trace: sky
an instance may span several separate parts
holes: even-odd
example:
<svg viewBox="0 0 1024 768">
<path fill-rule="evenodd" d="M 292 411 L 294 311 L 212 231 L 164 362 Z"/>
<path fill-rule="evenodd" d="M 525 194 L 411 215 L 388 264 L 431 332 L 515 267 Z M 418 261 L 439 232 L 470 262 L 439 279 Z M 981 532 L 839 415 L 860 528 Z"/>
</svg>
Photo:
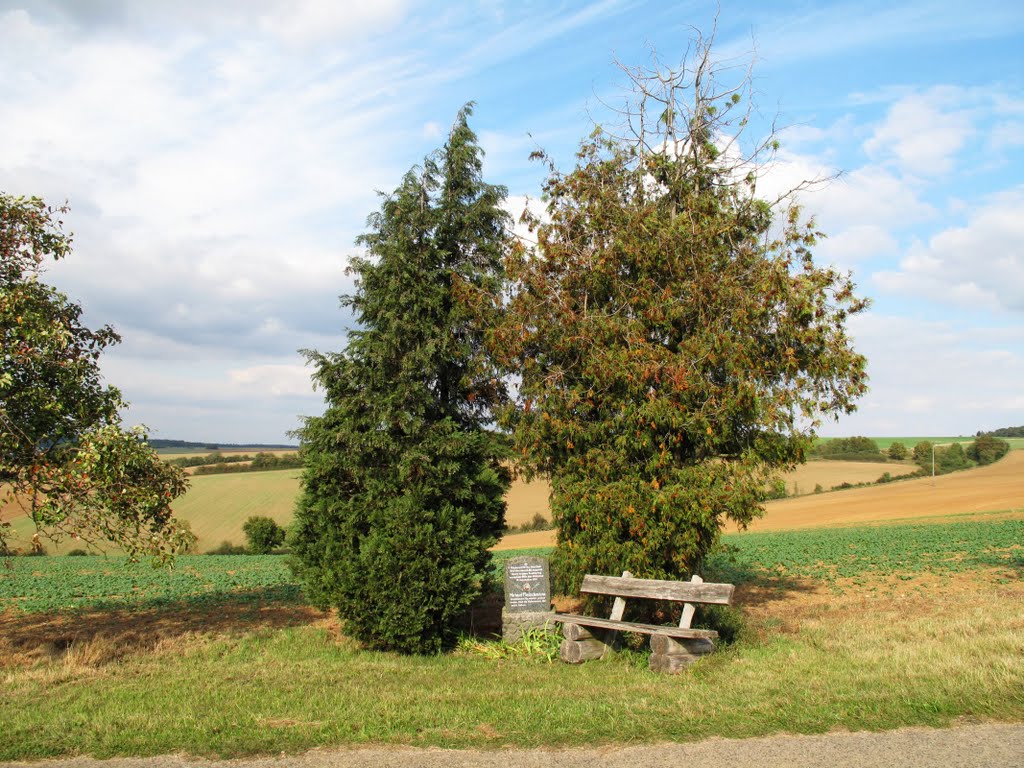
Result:
<svg viewBox="0 0 1024 768">
<path fill-rule="evenodd" d="M 213 442 L 277 443 L 324 407 L 299 349 L 341 350 L 352 321 L 337 299 L 354 288 L 344 269 L 368 216 L 408 169 L 441 144 L 461 105 L 476 101 L 472 123 L 486 152 L 485 180 L 507 186 L 512 213 L 539 196 L 545 170 L 528 156 L 543 147 L 563 171 L 571 168 L 577 146 L 622 95 L 627 82 L 619 66 L 682 61 L 694 29 L 715 33 L 714 53 L 724 62 L 753 65 L 756 119 L 747 130 L 780 129 L 781 151 L 771 171 L 781 181 L 839 175 L 800 197 L 828 238 L 817 247 L 816 260 L 850 271 L 871 308 L 848 323 L 857 349 L 867 357 L 871 388 L 854 414 L 823 424 L 823 435 L 960 435 L 1024 422 L 1024 3 L 989 1 L 971 7 L 940 1 L 878 2 L 739 1 L 467 2 L 279 0 L 0 0 L 0 191 L 69 203 L 75 251 L 44 276 L 83 305 L 89 325 L 113 324 L 124 340 L 103 357 L 103 373 L 132 403 L 125 422 L 147 424 L 155 437 Z"/>
</svg>

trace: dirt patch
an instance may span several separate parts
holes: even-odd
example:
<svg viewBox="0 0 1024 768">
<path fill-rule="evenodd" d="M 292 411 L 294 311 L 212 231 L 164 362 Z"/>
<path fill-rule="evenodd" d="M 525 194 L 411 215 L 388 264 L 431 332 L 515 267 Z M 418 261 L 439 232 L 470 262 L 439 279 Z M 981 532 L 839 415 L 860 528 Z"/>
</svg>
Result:
<svg viewBox="0 0 1024 768">
<path fill-rule="evenodd" d="M 981 569 L 952 576 L 927 573 L 915 574 L 887 574 L 868 578 L 840 579 L 827 583 L 805 580 L 790 581 L 784 586 L 758 585 L 754 584 L 737 586 L 733 604 L 743 609 L 752 625 L 769 634 L 781 632 L 796 634 L 804 622 L 860 617 L 898 616 L 904 619 L 947 614 L 951 606 L 977 604 L 980 595 L 1014 604 L 1024 604 L 1024 581 L 1007 580 L 1005 571 L 994 569 Z"/>
</svg>

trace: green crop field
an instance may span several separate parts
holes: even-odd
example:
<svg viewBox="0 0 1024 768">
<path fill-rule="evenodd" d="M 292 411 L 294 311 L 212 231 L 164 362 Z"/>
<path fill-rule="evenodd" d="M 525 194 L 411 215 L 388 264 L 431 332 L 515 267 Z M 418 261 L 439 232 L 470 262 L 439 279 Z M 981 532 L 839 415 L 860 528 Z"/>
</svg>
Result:
<svg viewBox="0 0 1024 768">
<path fill-rule="evenodd" d="M 716 579 L 739 583 L 802 579 L 832 583 L 838 579 L 927 573 L 950 575 L 978 568 L 1024 569 L 1024 519 L 944 523 L 724 535 L 724 551 L 710 559 L 707 570 Z M 173 570 L 156 569 L 144 562 L 130 563 L 121 557 L 38 557 L 13 559 L 13 569 L 0 572 L 0 610 L 7 608 L 38 612 L 117 607 L 142 608 L 180 603 L 209 605 L 218 601 L 302 601 L 283 556 L 201 556 L 179 557 Z M 496 575 L 500 578 L 504 564 L 513 555 L 549 555 L 550 548 L 497 552 L 494 559 Z"/>
<path fill-rule="evenodd" d="M 276 600 L 300 601 L 298 587 L 292 579 L 284 556 L 185 556 L 178 558 L 173 569 L 155 568 L 147 562 L 132 563 L 120 556 L 16 558 L 10 570 L 0 571 L 0 610 L 11 608 L 29 612 L 47 612 L 77 610 L 143 609 L 184 603 L 193 606 L 214 604 L 226 601 L 237 602 Z"/>
</svg>

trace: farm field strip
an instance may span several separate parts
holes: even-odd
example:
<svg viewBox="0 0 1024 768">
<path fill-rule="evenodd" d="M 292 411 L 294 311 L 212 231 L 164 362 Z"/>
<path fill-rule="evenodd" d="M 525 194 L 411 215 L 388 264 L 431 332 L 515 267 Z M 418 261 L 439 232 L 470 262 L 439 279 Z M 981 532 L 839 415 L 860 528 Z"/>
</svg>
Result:
<svg viewBox="0 0 1024 768">
<path fill-rule="evenodd" d="M 1024 519 L 933 524 L 734 534 L 723 537 L 727 550 L 711 559 L 708 570 L 737 583 L 773 578 L 804 578 L 826 581 L 869 574 L 880 575 L 930 573 L 950 575 L 976 568 L 997 568 L 1010 572 L 1024 568 Z M 240 600 L 301 602 L 298 587 L 283 556 L 201 556 L 180 556 L 173 571 L 155 569 L 145 562 L 131 563 L 120 557 L 49 557 L 15 558 L 14 569 L 0 572 L 0 611 L 10 608 L 32 612 L 96 609 L 107 607 L 144 608 L 181 602 L 202 604 Z M 505 561 L 520 551 L 497 553 L 494 559 L 498 577 Z M 547 554 L 550 548 L 538 548 L 530 554 Z"/>
</svg>

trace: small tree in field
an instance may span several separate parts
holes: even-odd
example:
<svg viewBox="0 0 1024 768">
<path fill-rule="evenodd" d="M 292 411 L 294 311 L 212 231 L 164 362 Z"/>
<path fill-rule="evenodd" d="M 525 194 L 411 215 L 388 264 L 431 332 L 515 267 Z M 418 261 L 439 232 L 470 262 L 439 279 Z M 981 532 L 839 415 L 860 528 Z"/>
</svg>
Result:
<svg viewBox="0 0 1024 768">
<path fill-rule="evenodd" d="M 337 607 L 349 633 L 374 647 L 410 652 L 433 652 L 454 641 L 455 623 L 482 589 L 489 570 L 489 551 L 504 527 L 504 495 L 511 478 L 501 463 L 507 452 L 496 435 L 485 429 L 493 405 L 504 397 L 503 388 L 483 348 L 483 328 L 492 309 L 488 299 L 502 287 L 507 217 L 500 207 L 505 190 L 482 182 L 482 153 L 468 124 L 469 106 L 460 113 L 443 149 L 409 172 L 369 222 L 371 231 L 359 239 L 368 256 L 353 260 L 351 270 L 357 276 L 357 292 L 343 301 L 356 312 L 360 328 L 351 332 L 343 353 L 307 353 L 316 368 L 315 379 L 326 393 L 327 409 L 322 417 L 307 419 L 301 433 L 306 461 L 292 544 L 297 572 L 314 602 Z"/>
<path fill-rule="evenodd" d="M 895 461 L 901 461 L 907 458 L 908 452 L 908 448 L 901 442 L 898 441 L 891 443 L 888 449 L 888 458 Z"/>
<path fill-rule="evenodd" d="M 583 573 L 615 574 L 625 569 L 644 577 L 677 577 L 695 572 L 728 518 L 744 526 L 758 514 L 772 474 L 801 462 L 822 416 L 850 411 L 865 387 L 864 358 L 854 351 L 844 328 L 847 318 L 865 307 L 848 276 L 815 264 L 811 253 L 820 233 L 787 200 L 764 200 L 758 194 L 759 172 L 777 145 L 773 137 L 750 147 L 741 136 L 750 114 L 742 110 L 741 90 L 750 80 L 731 88 L 711 60 L 709 40 L 697 39 L 682 69 L 627 70 L 636 97 L 624 108 L 622 131 L 599 128 L 579 148 L 577 166 L 566 174 L 552 168 L 544 189 L 548 217 L 531 221 L 537 248 L 519 250 L 509 262 L 513 285 L 505 320 L 492 339 L 509 367 L 521 370 L 520 409 L 510 415 L 522 459 L 552 479 L 551 506 L 559 537 L 553 565 L 564 590 L 576 590 Z"/>
<path fill-rule="evenodd" d="M 280 526 L 272 518 L 264 516 L 252 516 L 247 519 L 243 525 L 243 533 L 245 534 L 249 549 L 252 554 L 269 554 L 275 549 L 283 544 L 285 539 L 285 530 Z"/>
<path fill-rule="evenodd" d="M 118 412 L 126 405 L 117 389 L 103 384 L 98 361 L 103 351 L 120 339 L 109 325 L 93 331 L 81 323 L 82 307 L 41 280 L 44 262 L 63 258 L 71 252 L 71 237 L 63 231 L 60 217 L 67 208 L 53 209 L 37 198 L 19 198 L 0 193 L 0 506 L 23 510 L 41 531 L 54 538 L 67 533 L 92 544 L 113 543 L 132 555 L 147 554 L 163 560 L 194 543 L 194 535 L 171 517 L 171 501 L 185 491 L 188 483 L 180 469 L 167 465 L 145 442 L 142 429 L 123 430 Z M 6 523 L 0 523 L 0 551 L 5 550 Z"/>
</svg>

